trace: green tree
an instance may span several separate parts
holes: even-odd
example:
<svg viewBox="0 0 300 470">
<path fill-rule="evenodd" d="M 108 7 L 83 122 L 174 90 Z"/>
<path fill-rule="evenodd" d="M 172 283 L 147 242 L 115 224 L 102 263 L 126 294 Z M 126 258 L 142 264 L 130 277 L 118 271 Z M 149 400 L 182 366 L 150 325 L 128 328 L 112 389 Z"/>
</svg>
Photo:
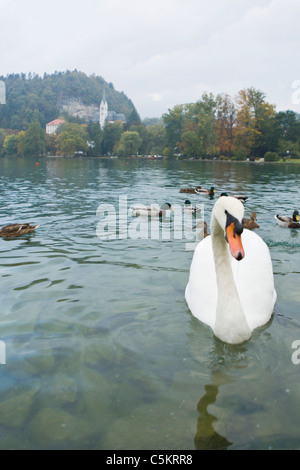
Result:
<svg viewBox="0 0 300 470">
<path fill-rule="evenodd" d="M 24 149 L 25 135 L 26 135 L 25 131 L 22 131 L 17 134 L 17 153 L 19 156 L 23 156 L 24 154 Z"/>
<path fill-rule="evenodd" d="M 181 140 L 181 146 L 182 152 L 187 156 L 202 157 L 213 156 L 216 152 L 216 138 L 215 121 L 216 101 L 212 94 L 208 94 L 204 93 L 199 101 L 193 104 L 187 105 L 187 113 Z"/>
<path fill-rule="evenodd" d="M 264 160 L 267 162 L 274 162 L 279 160 L 279 155 L 275 152 L 267 151 L 269 152 L 266 152 L 264 156 Z"/>
<path fill-rule="evenodd" d="M 9 156 L 16 155 L 17 155 L 18 152 L 17 147 L 18 143 L 18 139 L 16 135 L 13 134 L 11 135 L 6 136 L 5 141 L 4 139 L 3 150 L 4 154 Z"/>
<path fill-rule="evenodd" d="M 150 142 L 151 137 L 149 131 L 149 130 L 145 125 L 141 124 L 137 125 L 132 125 L 130 129 L 130 131 L 135 132 L 137 132 L 141 140 L 141 144 L 139 148 L 139 153 L 145 155 L 150 153 L 151 141 Z"/>
<path fill-rule="evenodd" d="M 73 156 L 75 153 L 80 152 L 86 153 L 88 151 L 87 138 L 88 140 L 87 126 L 82 124 L 74 123 L 66 123 L 60 127 L 57 136 L 58 152 L 66 156 Z"/>
<path fill-rule="evenodd" d="M 166 134 L 165 127 L 161 124 L 153 124 L 155 125 L 151 125 L 146 128 L 148 133 L 148 143 L 149 149 L 147 153 L 154 154 L 163 154 L 164 150 L 166 147 Z"/>
<path fill-rule="evenodd" d="M 5 131 L 2 129 L 0 129 L 0 156 L 2 155 L 4 143 L 6 136 Z"/>
<path fill-rule="evenodd" d="M 279 139 L 291 142 L 295 142 L 300 141 L 300 121 L 297 117 L 296 113 L 289 110 L 284 112 L 283 111 L 276 113 L 276 123 L 278 127 L 279 135 Z"/>
<path fill-rule="evenodd" d="M 237 114 L 234 132 L 234 142 L 237 150 L 241 148 L 245 151 L 247 155 L 254 154 L 262 157 L 268 149 L 275 149 L 278 142 L 278 137 L 276 133 L 276 125 L 275 120 L 276 116 L 275 107 L 265 101 L 265 95 L 261 91 L 257 90 L 252 87 L 239 92 L 237 99 Z"/>
<path fill-rule="evenodd" d="M 52 155 L 56 155 L 59 145 L 57 138 L 57 135 L 54 133 L 50 134 L 46 134 L 46 152 Z"/>
<path fill-rule="evenodd" d="M 87 130 L 89 141 L 93 146 L 89 148 L 88 154 L 91 156 L 98 156 L 102 155 L 102 153 L 103 129 L 102 131 L 100 127 L 98 122 L 90 122 L 88 126 Z"/>
<path fill-rule="evenodd" d="M 181 143 L 182 153 L 187 157 L 195 157 L 204 156 L 205 154 L 203 144 L 203 138 L 199 137 L 197 130 L 193 129 L 189 130 L 186 130 L 182 135 L 182 139 Z"/>
<path fill-rule="evenodd" d="M 233 136 L 235 122 L 235 118 L 236 112 L 235 106 L 230 96 L 226 94 L 218 95 L 216 99 L 217 103 L 215 128 L 216 130 L 217 139 L 218 153 L 225 156 L 232 157 L 234 149 Z"/>
<path fill-rule="evenodd" d="M 117 155 L 123 157 L 125 156 L 136 155 L 142 142 L 142 140 L 139 135 L 138 132 L 126 131 L 121 136 L 121 138 L 115 149 Z"/>
<path fill-rule="evenodd" d="M 178 151 L 180 147 L 182 132 L 183 134 L 184 125 L 186 118 L 186 105 L 176 105 L 167 113 L 163 115 L 163 120 L 165 125 L 166 137 L 166 143 L 168 150 L 168 155 L 172 155 Z"/>
<path fill-rule="evenodd" d="M 134 108 L 130 114 L 127 120 L 127 129 L 131 129 L 131 126 L 136 125 L 134 126 L 141 124 L 141 119 L 135 108 Z"/>
<path fill-rule="evenodd" d="M 120 122 L 116 122 L 112 124 L 106 124 L 103 131 L 103 140 L 102 144 L 103 154 L 112 154 L 116 145 L 119 141 L 123 132 L 123 124 Z"/>
<path fill-rule="evenodd" d="M 24 156 L 41 156 L 45 154 L 45 133 L 42 128 L 38 121 L 32 121 L 25 133 L 24 140 L 23 150 Z"/>
</svg>

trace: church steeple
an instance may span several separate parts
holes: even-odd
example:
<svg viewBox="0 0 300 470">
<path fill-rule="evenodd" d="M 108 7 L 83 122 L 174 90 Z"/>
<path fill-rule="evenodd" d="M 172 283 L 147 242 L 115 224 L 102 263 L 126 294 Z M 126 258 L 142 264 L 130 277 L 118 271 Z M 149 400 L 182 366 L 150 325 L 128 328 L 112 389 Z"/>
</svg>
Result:
<svg viewBox="0 0 300 470">
<path fill-rule="evenodd" d="M 100 105 L 100 119 L 99 117 L 100 128 L 103 129 L 104 127 L 106 118 L 108 114 L 108 106 L 106 98 L 105 89 L 106 88 L 103 88 L 102 99 Z"/>
</svg>

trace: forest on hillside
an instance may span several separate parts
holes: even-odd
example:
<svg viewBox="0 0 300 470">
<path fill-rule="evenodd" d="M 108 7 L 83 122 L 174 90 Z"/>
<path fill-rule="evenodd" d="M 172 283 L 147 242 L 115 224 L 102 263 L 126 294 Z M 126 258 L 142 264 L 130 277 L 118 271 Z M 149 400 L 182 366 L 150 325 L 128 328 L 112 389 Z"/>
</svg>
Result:
<svg viewBox="0 0 300 470">
<path fill-rule="evenodd" d="M 6 106 L 0 106 L 0 128 L 17 130 L 21 131 L 27 129 L 33 120 L 38 120 L 43 128 L 47 123 L 61 115 L 60 108 L 61 103 L 68 100 L 75 99 L 79 100 L 84 105 L 92 105 L 99 106 L 102 96 L 103 89 L 105 89 L 106 96 L 109 108 L 128 117 L 135 108 L 131 100 L 122 92 L 116 91 L 112 83 L 107 83 L 102 77 L 94 75 L 88 76 L 85 73 L 74 70 L 75 71 L 56 72 L 52 74 L 44 74 L 43 77 L 30 73 L 10 74 L 5 77 L 0 76 L 0 80 L 4 81 L 6 88 Z M 79 122 L 81 120 L 68 117 L 71 120 Z"/>
</svg>

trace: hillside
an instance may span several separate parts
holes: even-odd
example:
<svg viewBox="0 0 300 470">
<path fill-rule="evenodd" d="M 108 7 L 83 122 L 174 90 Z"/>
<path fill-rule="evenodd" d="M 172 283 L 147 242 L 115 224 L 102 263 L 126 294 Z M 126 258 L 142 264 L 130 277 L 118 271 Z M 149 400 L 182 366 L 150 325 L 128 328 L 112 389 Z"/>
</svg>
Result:
<svg viewBox="0 0 300 470">
<path fill-rule="evenodd" d="M 0 106 L 0 128 L 21 130 L 26 129 L 33 118 L 37 118 L 43 127 L 48 122 L 63 114 L 71 116 L 75 119 L 80 119 L 87 122 L 94 119 L 99 107 L 104 86 L 109 109 L 124 114 L 127 118 L 135 108 L 131 100 L 122 92 L 116 91 L 112 83 L 107 83 L 102 77 L 93 75 L 89 76 L 82 72 L 75 71 L 57 72 L 43 76 L 28 74 L 11 74 L 4 77 L 0 75 L 0 80 L 4 80 L 6 87 L 6 105 Z"/>
</svg>

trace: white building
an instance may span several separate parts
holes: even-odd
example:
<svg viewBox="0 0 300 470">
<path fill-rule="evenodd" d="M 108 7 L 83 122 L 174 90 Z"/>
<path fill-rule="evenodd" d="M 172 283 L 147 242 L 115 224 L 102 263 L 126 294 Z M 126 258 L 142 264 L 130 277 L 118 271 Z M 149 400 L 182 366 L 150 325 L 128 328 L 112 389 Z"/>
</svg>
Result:
<svg viewBox="0 0 300 470">
<path fill-rule="evenodd" d="M 57 130 L 61 125 L 65 123 L 66 122 L 62 119 L 56 119 L 46 124 L 46 132 L 47 134 L 51 134 L 56 133 Z"/>
<path fill-rule="evenodd" d="M 113 123 L 117 121 L 120 121 L 124 123 L 126 122 L 126 119 L 124 114 L 119 114 L 114 111 L 108 111 L 108 104 L 106 98 L 105 90 L 103 89 L 102 99 L 100 105 L 100 114 L 99 118 L 100 128 L 103 129 L 106 123 Z"/>
<path fill-rule="evenodd" d="M 100 114 L 99 121 L 101 130 L 102 129 L 104 128 L 105 123 L 108 113 L 108 106 L 105 93 L 105 90 L 103 89 L 102 99 L 100 105 Z"/>
<path fill-rule="evenodd" d="M 1 79 L 0 81 L 0 104 L 6 104 L 6 88 L 5 84 Z"/>
</svg>

